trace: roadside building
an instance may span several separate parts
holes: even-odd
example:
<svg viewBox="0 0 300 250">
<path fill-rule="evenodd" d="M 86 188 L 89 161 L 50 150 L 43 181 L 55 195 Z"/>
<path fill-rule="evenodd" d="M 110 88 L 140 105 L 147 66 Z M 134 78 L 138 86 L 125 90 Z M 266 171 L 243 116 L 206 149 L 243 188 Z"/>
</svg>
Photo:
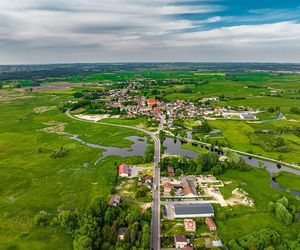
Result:
<svg viewBox="0 0 300 250">
<path fill-rule="evenodd" d="M 184 227 L 186 232 L 195 232 L 196 230 L 196 222 L 192 219 L 184 219 Z"/>
<path fill-rule="evenodd" d="M 200 204 L 178 204 L 174 205 L 174 218 L 188 218 L 207 217 L 213 217 L 214 215 L 214 211 L 212 205 L 208 203 L 202 203 Z"/>
<path fill-rule="evenodd" d="M 175 235 L 174 238 L 175 245 L 176 249 L 181 249 L 187 246 L 188 245 L 187 238 L 185 236 L 181 235 Z"/>
<path fill-rule="evenodd" d="M 145 183 L 148 185 L 152 185 L 153 181 L 153 177 L 149 175 L 148 174 L 145 178 Z"/>
<path fill-rule="evenodd" d="M 118 239 L 120 240 L 124 240 L 125 234 L 127 230 L 127 227 L 120 227 L 118 231 Z"/>
<path fill-rule="evenodd" d="M 192 180 L 190 180 L 186 179 L 183 183 L 183 190 L 184 196 L 189 197 L 193 197 L 198 195 L 196 189 Z"/>
<path fill-rule="evenodd" d="M 115 207 L 119 205 L 121 201 L 121 197 L 117 195 L 112 195 L 109 202 L 109 205 Z"/>
<path fill-rule="evenodd" d="M 255 114 L 251 113 L 242 113 L 238 116 L 240 116 L 240 119 L 245 120 L 256 120 L 257 119 Z"/>
<path fill-rule="evenodd" d="M 145 182 L 151 184 L 153 183 L 153 177 L 151 175 L 147 175 L 145 178 Z"/>
<path fill-rule="evenodd" d="M 217 227 L 214 222 L 212 218 L 208 217 L 206 217 L 205 220 L 205 222 L 208 227 L 210 231 L 214 231 L 217 230 Z"/>
<path fill-rule="evenodd" d="M 174 187 L 170 182 L 165 182 L 164 181 L 163 186 L 164 193 L 170 193 L 171 191 L 172 189 L 173 191 Z"/>
<path fill-rule="evenodd" d="M 174 167 L 170 166 L 167 166 L 167 173 L 169 177 L 173 177 L 174 175 Z"/>
<path fill-rule="evenodd" d="M 129 177 L 129 166 L 123 163 L 123 165 L 122 163 L 119 167 L 119 176 L 122 177 Z"/>
</svg>

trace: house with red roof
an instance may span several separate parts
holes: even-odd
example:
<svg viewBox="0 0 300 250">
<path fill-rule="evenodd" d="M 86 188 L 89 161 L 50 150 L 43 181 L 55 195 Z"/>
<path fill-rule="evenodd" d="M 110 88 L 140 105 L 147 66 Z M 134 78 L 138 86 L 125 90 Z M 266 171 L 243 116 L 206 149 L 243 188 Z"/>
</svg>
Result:
<svg viewBox="0 0 300 250">
<path fill-rule="evenodd" d="M 174 186 L 169 182 L 165 182 L 164 181 L 163 186 L 164 193 L 170 193 L 172 189 L 173 190 L 174 190 Z"/>
<path fill-rule="evenodd" d="M 206 217 L 205 220 L 205 222 L 208 227 L 210 231 L 214 231 L 217 230 L 217 227 L 212 218 L 208 217 Z"/>
<path fill-rule="evenodd" d="M 120 177 L 129 177 L 129 166 L 123 163 L 123 165 L 122 163 L 119 167 L 119 172 L 118 172 Z"/>
</svg>

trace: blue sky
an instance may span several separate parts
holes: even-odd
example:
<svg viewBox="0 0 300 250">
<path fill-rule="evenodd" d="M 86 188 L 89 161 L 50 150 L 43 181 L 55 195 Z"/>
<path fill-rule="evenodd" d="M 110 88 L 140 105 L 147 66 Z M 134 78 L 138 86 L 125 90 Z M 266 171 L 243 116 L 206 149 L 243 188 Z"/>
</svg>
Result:
<svg viewBox="0 0 300 250">
<path fill-rule="evenodd" d="M 300 62 L 300 2 L 295 0 L 142 0 L 34 0 L 0 0 L 0 64 L 29 63 L 91 62 L 148 61 L 198 61 L 285 62 Z"/>
</svg>

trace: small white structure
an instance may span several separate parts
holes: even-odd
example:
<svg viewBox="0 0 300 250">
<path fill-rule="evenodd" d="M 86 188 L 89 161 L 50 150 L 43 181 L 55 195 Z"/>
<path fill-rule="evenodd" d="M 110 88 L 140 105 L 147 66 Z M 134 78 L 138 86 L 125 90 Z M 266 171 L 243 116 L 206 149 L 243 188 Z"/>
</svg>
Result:
<svg viewBox="0 0 300 250">
<path fill-rule="evenodd" d="M 127 227 L 120 227 L 118 231 L 118 236 L 119 240 L 124 240 L 125 234 L 127 230 Z"/>
<path fill-rule="evenodd" d="M 255 114 L 251 113 L 242 113 L 238 116 L 240 116 L 240 119 L 245 120 L 256 120 L 257 119 Z"/>
<path fill-rule="evenodd" d="M 215 247 L 222 247 L 223 245 L 221 241 L 222 240 L 213 240 L 212 242 L 212 246 Z"/>
</svg>

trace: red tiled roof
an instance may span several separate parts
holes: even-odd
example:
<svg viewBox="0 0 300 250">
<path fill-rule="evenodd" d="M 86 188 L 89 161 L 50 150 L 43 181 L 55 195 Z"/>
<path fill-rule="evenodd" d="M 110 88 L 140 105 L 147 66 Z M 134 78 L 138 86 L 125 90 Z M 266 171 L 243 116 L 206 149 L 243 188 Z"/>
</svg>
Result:
<svg viewBox="0 0 300 250">
<path fill-rule="evenodd" d="M 195 188 L 192 183 L 191 183 L 188 179 L 184 185 L 183 189 L 184 193 L 184 195 L 188 195 L 190 194 L 197 195 Z"/>
<path fill-rule="evenodd" d="M 152 182 L 153 181 L 153 177 L 148 175 L 145 177 L 145 180 L 148 180 Z"/>
<path fill-rule="evenodd" d="M 149 108 L 150 107 L 155 106 L 153 105 L 157 104 L 158 101 L 154 98 L 150 98 L 148 99 L 147 100 Z"/>
<path fill-rule="evenodd" d="M 216 228 L 216 226 L 214 222 L 211 218 L 207 217 L 206 219 L 205 217 L 205 222 L 209 228 Z"/>
<path fill-rule="evenodd" d="M 183 235 L 175 235 L 174 237 L 176 242 L 187 242 L 187 240 L 185 236 Z"/>
<path fill-rule="evenodd" d="M 168 182 L 164 182 L 163 185 L 164 190 L 165 189 L 169 188 L 173 188 L 173 185 L 172 184 Z"/>
<path fill-rule="evenodd" d="M 195 231 L 196 229 L 196 222 L 194 220 L 190 219 L 185 219 L 184 222 L 184 226 L 186 231 Z"/>
<path fill-rule="evenodd" d="M 119 175 L 124 174 L 129 174 L 129 171 L 128 166 L 123 163 L 123 165 L 122 163 L 119 167 Z"/>
</svg>

